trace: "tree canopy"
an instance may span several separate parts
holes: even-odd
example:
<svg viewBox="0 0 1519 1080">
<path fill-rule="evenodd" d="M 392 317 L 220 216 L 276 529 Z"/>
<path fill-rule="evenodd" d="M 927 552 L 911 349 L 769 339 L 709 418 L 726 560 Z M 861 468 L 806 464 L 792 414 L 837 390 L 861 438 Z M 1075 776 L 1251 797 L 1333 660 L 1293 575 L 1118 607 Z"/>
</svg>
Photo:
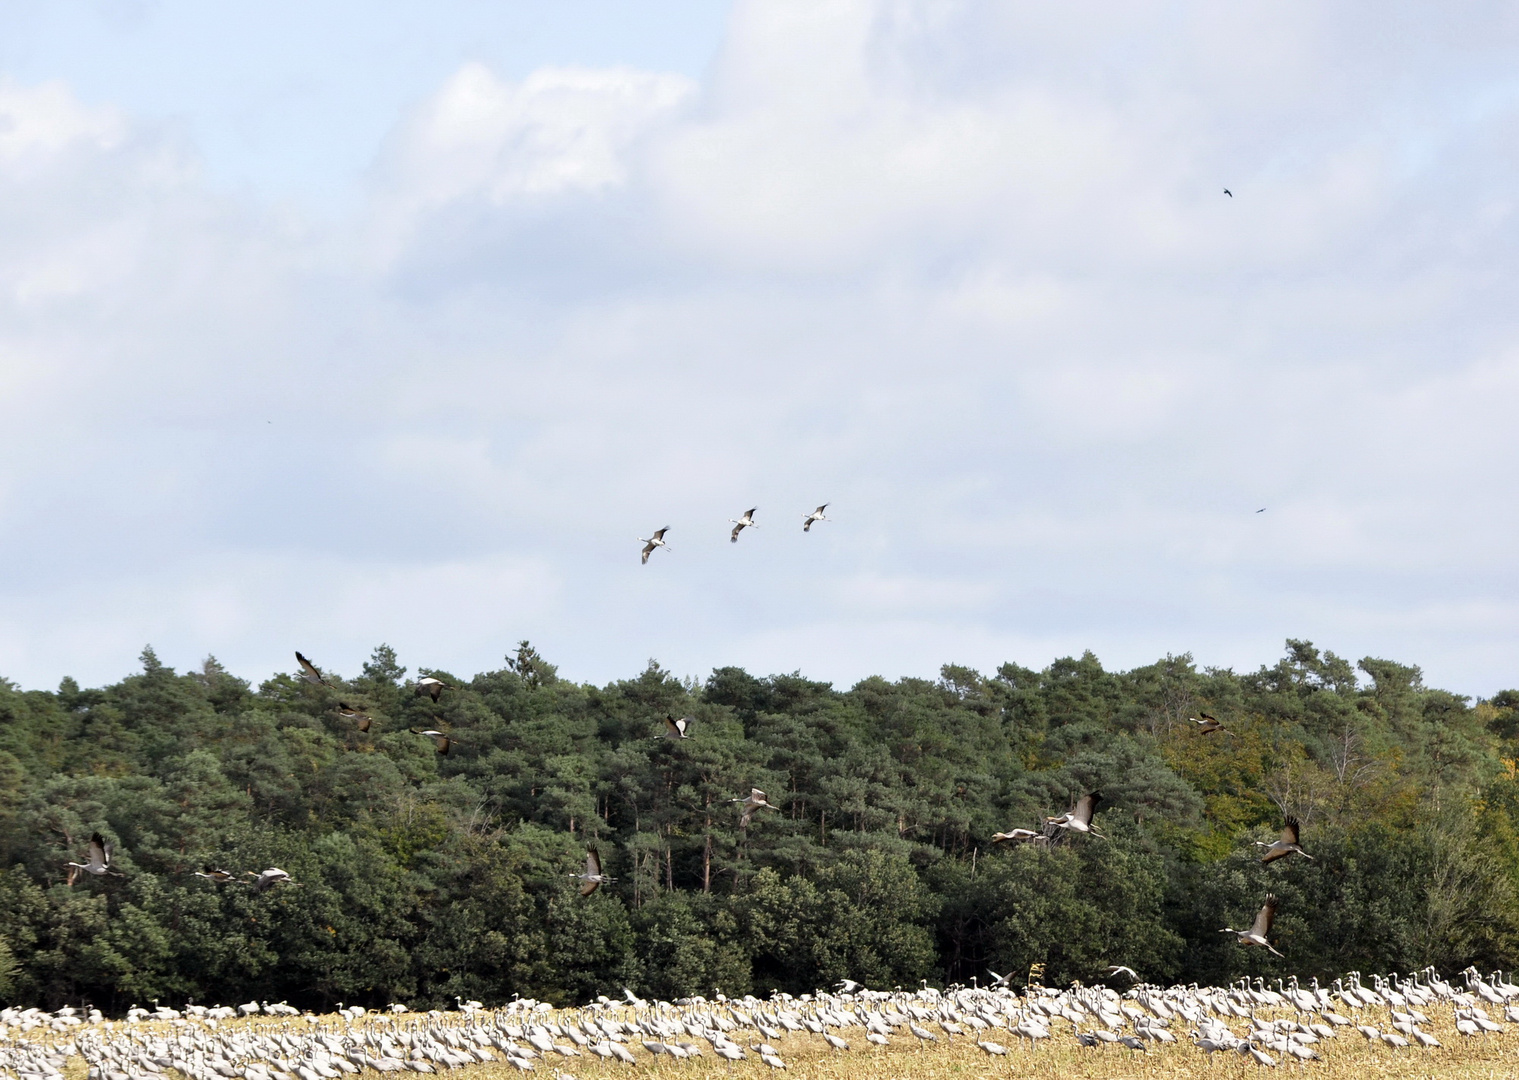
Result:
<svg viewBox="0 0 1519 1080">
<path fill-rule="evenodd" d="M 811 990 L 847 977 L 878 987 L 955 982 L 1044 963 L 1046 982 L 1091 981 L 1115 963 L 1160 982 L 1420 967 L 1511 966 L 1519 956 L 1519 691 L 1476 702 L 1424 685 L 1419 668 L 1368 657 L 1357 664 L 1291 639 L 1280 662 L 1247 674 L 1197 667 L 1187 654 L 1112 673 L 1089 653 L 1034 670 L 1007 663 L 991 675 L 947 665 L 938 680 L 869 678 L 844 691 L 796 674 L 757 677 L 734 667 L 684 682 L 652 662 L 638 676 L 601 687 L 570 682 L 524 641 L 495 670 L 466 678 L 423 667 L 447 686 L 436 702 L 415 692 L 396 653 L 385 645 L 349 680 L 324 671 L 329 686 L 282 674 L 255 688 L 212 659 L 181 675 L 144 650 L 141 671 L 105 688 L 28 691 L 0 679 L 0 1000 L 53 1005 L 85 999 L 108 1011 L 149 1000 L 450 1004 L 456 995 L 494 1003 L 518 994 L 568 1004 L 628 987 L 645 996 Z M 994 844 L 991 834 L 1061 813 L 1096 789 L 1103 837 L 1077 836 L 1051 846 Z M 1284 959 L 1240 947 L 1218 929 L 1246 924 L 1268 890 L 1282 897 L 1275 932 Z M 1287 814 L 1298 818 L 1311 861 L 1295 856 L 1262 866 L 1255 842 L 1273 839 Z M 112 875 L 68 874 L 97 831 L 115 846 Z M 614 881 L 583 897 L 576 879 L 591 846 Z M 244 873 L 275 866 L 299 884 L 254 891 Z M 774 803 L 741 828 L 737 801 L 757 786 Z M 689 739 L 666 739 L 666 717 L 690 717 Z M 1226 730 L 1201 735 L 1191 716 L 1215 715 Z M 214 866 L 242 879 L 221 885 L 193 873 Z M 447 731 L 448 755 L 412 729 Z M 339 703 L 372 718 L 366 733 Z"/>
</svg>

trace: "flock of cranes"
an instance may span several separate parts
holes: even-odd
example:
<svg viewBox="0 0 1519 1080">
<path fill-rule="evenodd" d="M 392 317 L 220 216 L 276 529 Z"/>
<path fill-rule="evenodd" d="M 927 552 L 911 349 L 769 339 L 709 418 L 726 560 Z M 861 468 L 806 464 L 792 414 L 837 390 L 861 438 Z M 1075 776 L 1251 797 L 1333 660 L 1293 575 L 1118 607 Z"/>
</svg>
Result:
<svg viewBox="0 0 1519 1080">
<path fill-rule="evenodd" d="M 1019 827 L 993 834 L 993 843 L 1028 843 L 1047 846 L 1070 832 L 1106 838 L 1094 825 L 1093 818 L 1102 797 L 1101 792 L 1090 792 L 1079 798 L 1071 810 L 1057 817 L 1046 817 L 1038 830 Z M 1268 894 L 1249 929 L 1222 928 L 1219 932 L 1234 934 L 1241 945 L 1264 947 L 1279 958 L 1283 955 L 1268 940 L 1279 902 L 1275 894 Z M 1265 865 L 1295 854 L 1313 860 L 1300 844 L 1300 821 L 1291 815 L 1285 817 L 1281 837 L 1273 842 L 1255 841 L 1257 846 L 1266 849 L 1260 861 Z M 1207 713 L 1189 718 L 1200 735 L 1219 733 L 1232 736 L 1219 720 Z"/>
<path fill-rule="evenodd" d="M 1032 984 L 1019 994 L 1000 975 L 990 987 L 875 991 L 846 978 L 832 992 L 729 999 L 721 994 L 650 1002 L 631 992 L 568 1010 L 524 998 L 494 1010 L 458 998 L 459 1011 L 416 1013 L 397 1003 L 378 1011 L 338 1004 L 335 1015 L 319 1017 L 280 1003 L 128 1009 L 126 1023 L 111 1023 L 97 1010 L 0 1009 L 0 1076 L 12 1080 L 58 1080 L 87 1071 L 89 1080 L 164 1080 L 171 1071 L 188 1080 L 346 1080 L 345 1073 L 432 1073 L 492 1064 L 574 1080 L 565 1069 L 600 1061 L 619 1069 L 681 1065 L 705 1075 L 708 1055 L 732 1065 L 754 1059 L 773 1070 L 855 1055 L 868 1075 L 903 1071 L 903 1055 L 984 1055 L 991 1059 L 1024 1059 L 1023 1071 L 1087 1073 L 1080 1055 L 1154 1056 L 1178 1064 L 1188 1052 L 1237 1057 L 1261 1067 L 1326 1061 L 1363 1073 L 1471 1065 L 1473 1052 L 1488 1061 L 1504 1052 L 1487 1040 L 1519 1020 L 1519 985 L 1468 968 L 1457 986 L 1428 969 L 1407 975 L 1373 976 L 1368 987 L 1354 971 L 1327 988 L 1277 979 L 1274 990 L 1259 978 L 1221 987 L 1147 985 L 1117 966 L 1108 970 L 1137 984 L 1123 993 L 1104 985 L 1059 990 Z M 1394 1055 L 1437 1055 L 1394 1066 Z M 1445 1048 L 1441 1036 L 1464 1044 Z"/>
<path fill-rule="evenodd" d="M 650 538 L 638 538 L 638 542 L 643 545 L 641 552 L 641 563 L 647 564 L 652 553 L 658 549 L 671 550 L 664 536 L 671 528 L 667 526 L 654 531 Z M 758 507 L 752 507 L 742 513 L 740 518 L 727 520 L 733 525 L 730 535 L 731 543 L 737 543 L 743 530 L 747 528 L 759 528 L 758 523 L 753 520 Z M 801 520 L 803 531 L 808 533 L 814 524 L 831 520 L 825 514 L 828 502 L 818 506 Z"/>
<path fill-rule="evenodd" d="M 68 861 L 68 885 L 73 886 L 80 872 L 99 876 L 125 877 L 123 873 L 113 868 L 111 864 L 115 846 L 105 839 L 98 831 L 90 837 L 87 859 L 84 863 Z M 283 869 L 271 867 L 261 872 L 247 871 L 246 875 L 256 879 L 248 884 L 257 893 L 261 893 L 275 885 L 286 884 L 297 885 Z M 193 875 L 221 885 L 240 880 L 237 875 L 224 869 L 209 866 L 201 871 L 195 871 Z"/>
<path fill-rule="evenodd" d="M 87 861 L 83 863 L 70 861 L 65 864 L 69 869 L 68 885 L 73 886 L 79 872 L 100 876 L 124 877 L 125 875 L 111 866 L 114 846 L 98 832 L 94 832 L 89 841 Z M 298 884 L 282 869 L 272 867 L 260 872 L 247 871 L 247 875 L 256 879 L 248 884 L 258 894 L 277 884 Z M 240 880 L 237 875 L 223 869 L 208 866 L 202 871 L 195 871 L 194 875 L 208 880 L 218 885 Z"/>
<path fill-rule="evenodd" d="M 1033 987 L 1022 999 L 994 972 L 992 987 L 884 995 L 845 979 L 836 995 L 773 996 L 768 1006 L 750 999 L 743 1007 L 694 999 L 651 1005 L 629 994 L 624 1003 L 601 1002 L 554 1021 L 532 1004 L 532 1024 L 522 1023 L 524 1002 L 496 1015 L 465 1007 L 467 1037 L 461 1043 L 451 1021 L 432 1013 L 426 1022 L 389 1017 L 372 1019 L 361 1009 L 344 1011 L 350 1037 L 318 1035 L 304 1043 L 285 1032 L 274 1050 L 246 1036 L 219 1050 L 216 1036 L 200 1030 L 191 1041 L 207 1056 L 236 1063 L 232 1072 L 213 1063 L 204 1068 L 170 1050 L 136 1049 L 78 1037 L 69 1045 L 93 1065 L 89 1080 L 151 1080 L 171 1066 L 193 1080 L 335 1080 L 339 1071 L 420 1071 L 495 1060 L 492 1047 L 518 1070 L 533 1070 L 544 1057 L 591 1054 L 632 1064 L 639 1062 L 628 1041 L 636 1034 L 652 1059 L 700 1057 L 700 1045 L 673 1037 L 682 1033 L 709 1041 L 713 1054 L 732 1063 L 752 1052 L 773 1069 L 787 1067 L 773 1041 L 803 1030 L 820 1035 L 832 1053 L 851 1050 L 843 1029 L 862 1025 L 865 1043 L 883 1047 L 904 1029 L 918 1046 L 970 1037 L 989 1055 L 1004 1056 L 1009 1049 L 988 1035 L 999 1027 L 1031 1047 L 1052 1036 L 1055 1019 L 1069 1020 L 1079 1047 L 1116 1045 L 1137 1053 L 1176 1040 L 1169 1023 L 1179 1016 L 1192 1024 L 1191 1042 L 1208 1055 L 1232 1049 L 1262 1065 L 1278 1063 L 1273 1053 L 1306 1062 L 1320 1056 L 1315 1044 L 1338 1036 L 1336 1029 L 1352 1023 L 1337 1008 L 1388 1007 L 1392 1031 L 1357 1024 L 1365 1038 L 1393 1047 L 1440 1045 L 1419 1008 L 1436 997 L 1451 1001 L 1456 1032 L 1473 1036 L 1500 1029 L 1479 1002 L 1504 1005 L 1506 1021 L 1519 1021 L 1519 987 L 1467 973 L 1468 991 L 1460 992 L 1428 973 L 1362 988 L 1357 975 L 1328 991 L 1299 989 L 1226 991 L 1138 986 L 1122 999 L 1105 987 L 1056 992 Z M 1107 839 L 1094 821 L 1103 793 L 1091 790 L 1061 815 L 1044 818 L 1038 829 L 1016 828 L 992 836 L 997 843 L 1054 844 L 1073 834 Z M 1248 929 L 1222 928 L 1242 945 L 1261 947 L 1281 957 L 1269 938 L 1279 899 L 1270 893 Z M 112 866 L 113 845 L 98 832 L 91 835 L 86 862 L 68 862 L 70 885 L 77 874 L 124 876 Z M 1295 855 L 1313 858 L 1302 846 L 1300 822 L 1289 815 L 1278 840 L 1256 842 L 1264 865 Z M 55 1080 L 48 1058 L 26 1057 L 22 1068 L 0 1040 L 0 1080 Z M 587 850 L 584 872 L 570 875 L 585 898 L 614 881 L 594 848 Z M 761 810 L 779 810 L 763 790 L 754 787 L 734 799 L 744 831 Z M 281 868 L 245 872 L 254 893 L 300 884 Z M 693 718 L 665 715 L 661 737 L 678 742 L 692 738 Z M 454 686 L 430 675 L 416 680 L 413 691 L 436 702 Z M 311 684 L 337 689 L 311 660 L 296 651 L 300 676 Z M 1259 1018 L 1259 1010 L 1287 1006 L 1319 1015 L 1319 1021 Z M 365 733 L 373 720 L 363 707 L 339 701 L 337 712 Z M 446 756 L 453 738 L 441 729 L 411 728 Z M 209 866 L 195 874 L 221 887 L 243 879 L 230 871 Z M 1191 719 L 1200 735 L 1233 734 L 1207 713 Z M 738 1025 L 753 1027 L 764 1041 L 746 1047 L 726 1036 Z M 1254 1026 L 1244 1036 L 1234 1033 L 1223 1017 L 1249 1018 Z M 1113 965 L 1107 977 L 1139 981 L 1132 969 Z M 752 509 L 736 521 L 733 536 L 754 525 Z M 632 1019 L 608 1020 L 613 1010 L 632 1010 Z M 821 507 L 805 521 L 824 520 Z"/>
</svg>

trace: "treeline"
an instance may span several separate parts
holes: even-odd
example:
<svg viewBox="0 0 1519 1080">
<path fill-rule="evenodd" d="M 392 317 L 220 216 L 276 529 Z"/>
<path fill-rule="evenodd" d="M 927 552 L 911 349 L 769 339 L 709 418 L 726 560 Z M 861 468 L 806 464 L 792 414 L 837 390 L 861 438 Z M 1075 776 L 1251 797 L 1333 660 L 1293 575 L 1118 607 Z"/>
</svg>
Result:
<svg viewBox="0 0 1519 1080">
<path fill-rule="evenodd" d="M 253 688 L 212 660 L 180 675 L 144 651 L 142 672 L 103 689 L 22 690 L 0 679 L 0 1001 L 48 1005 L 87 1001 L 111 1012 L 149 1001 L 451 1004 L 456 995 L 495 1003 L 516 994 L 569 1003 L 629 987 L 644 995 L 815 989 L 847 977 L 878 987 L 954 982 L 1044 962 L 1046 982 L 1094 981 L 1108 964 L 1127 964 L 1152 981 L 1218 981 L 1241 975 L 1511 966 L 1519 956 L 1519 693 L 1477 702 L 1424 686 L 1418 669 L 1368 657 L 1358 665 L 1294 640 L 1282 661 L 1249 674 L 1195 667 L 1189 655 L 1110 673 L 1090 653 L 1035 671 L 1009 663 L 990 676 L 948 665 L 938 681 L 870 678 L 845 691 L 792 674 L 763 678 L 719 668 L 702 684 L 680 681 L 653 663 L 638 677 L 600 688 L 566 681 L 524 641 L 501 669 L 466 679 L 426 669 L 451 686 L 436 704 L 418 693 L 389 647 L 332 689 L 282 675 Z M 1105 794 L 1097 822 L 1109 838 L 1076 837 L 1051 847 L 993 845 L 992 832 L 1036 824 L 1092 789 Z M 1282 898 L 1275 934 L 1286 960 L 1239 947 L 1220 927 L 1246 925 L 1269 889 Z M 1286 813 L 1300 818 L 1308 853 L 1261 867 L 1254 841 L 1273 838 Z M 261 891 L 193 876 L 206 866 L 257 872 L 273 865 L 300 883 Z M 66 874 L 97 830 L 114 843 L 121 877 Z M 585 898 L 577 891 L 587 846 L 617 880 Z M 754 786 L 776 803 L 741 830 L 736 800 Z M 689 740 L 664 739 L 666 716 L 692 717 Z M 374 717 L 367 734 L 336 712 L 340 700 Z M 411 728 L 445 729 L 453 741 L 447 757 Z M 1206 710 L 1228 730 L 1202 736 L 1189 718 Z"/>
</svg>

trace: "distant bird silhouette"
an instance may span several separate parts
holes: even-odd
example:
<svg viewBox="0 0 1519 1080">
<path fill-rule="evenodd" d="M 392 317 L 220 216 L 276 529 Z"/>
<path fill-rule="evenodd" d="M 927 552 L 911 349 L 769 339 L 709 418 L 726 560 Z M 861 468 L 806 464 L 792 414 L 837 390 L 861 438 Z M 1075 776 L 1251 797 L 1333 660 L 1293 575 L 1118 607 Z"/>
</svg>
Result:
<svg viewBox="0 0 1519 1080">
<path fill-rule="evenodd" d="M 236 880 L 235 875 L 228 871 L 208 866 L 204 872 L 200 871 L 194 872 L 195 876 L 206 878 L 216 884 L 224 884 Z"/>
<path fill-rule="evenodd" d="M 1232 193 L 1228 188 L 1224 189 L 1224 193 L 1231 198 L 1233 197 Z"/>
<path fill-rule="evenodd" d="M 355 722 L 357 730 L 362 733 L 367 733 L 370 729 L 372 721 L 371 717 L 358 709 L 358 708 L 339 701 L 338 708 L 339 715 Z"/>
<path fill-rule="evenodd" d="M 446 733 L 433 729 L 421 729 L 411 728 L 412 733 L 423 735 L 432 739 L 437 753 L 444 756 L 448 754 L 452 744 L 452 740 Z"/>
<path fill-rule="evenodd" d="M 1299 844 L 1299 822 L 1296 817 L 1288 816 L 1281 834 L 1281 838 L 1269 844 L 1257 840 L 1256 845 L 1267 849 L 1261 860 L 1262 864 L 1269 863 L 1295 853 L 1312 860 L 1312 856 L 1305 852 Z"/>
<path fill-rule="evenodd" d="M 810 532 L 811 525 L 818 522 L 832 520 L 825 517 L 824 512 L 829 504 L 825 503 L 820 505 L 810 514 L 804 518 L 804 532 Z"/>
<path fill-rule="evenodd" d="M 751 508 L 744 513 L 740 519 L 729 519 L 735 526 L 730 535 L 730 541 L 734 543 L 738 541 L 740 532 L 747 527 L 758 527 L 753 520 L 753 515 L 758 508 Z"/>
<path fill-rule="evenodd" d="M 68 862 L 67 865 L 91 874 L 98 875 L 126 876 L 110 868 L 114 846 L 103 838 L 100 833 L 96 832 L 91 835 L 89 847 L 88 862 L 82 863 Z"/>
<path fill-rule="evenodd" d="M 427 694 L 435 704 L 445 689 L 452 689 L 451 685 L 444 682 L 434 677 L 423 677 L 418 679 L 414 693 L 419 694 Z"/>
<path fill-rule="evenodd" d="M 667 714 L 664 719 L 665 727 L 664 738 L 675 739 L 686 739 L 690 737 L 688 731 L 691 721 L 689 717 L 677 719 Z"/>
<path fill-rule="evenodd" d="M 1251 927 L 1247 930 L 1237 930 L 1225 927 L 1219 932 L 1235 933 L 1239 944 L 1261 946 L 1279 957 L 1283 955 L 1272 946 L 1267 939 L 1278 903 L 1277 897 L 1273 894 L 1268 894 L 1264 905 L 1258 913 Z"/>
<path fill-rule="evenodd" d="M 617 880 L 603 873 L 598 852 L 594 849 L 588 849 L 586 859 L 585 873 L 570 875 L 573 879 L 584 881 L 580 891 L 580 896 L 589 896 L 602 884 Z"/>
<path fill-rule="evenodd" d="M 667 526 L 655 531 L 649 539 L 637 538 L 646 546 L 642 549 L 641 562 L 645 565 L 648 561 L 650 556 L 656 548 L 664 548 L 670 550 L 666 542 L 663 538 L 669 527 Z"/>
<path fill-rule="evenodd" d="M 323 676 L 319 669 L 297 649 L 295 656 L 301 669 L 301 677 L 312 684 L 324 686 L 331 688 L 331 684 Z"/>
<path fill-rule="evenodd" d="M 1266 508 L 1262 508 L 1258 509 L 1256 512 L 1257 514 L 1266 512 Z"/>
</svg>

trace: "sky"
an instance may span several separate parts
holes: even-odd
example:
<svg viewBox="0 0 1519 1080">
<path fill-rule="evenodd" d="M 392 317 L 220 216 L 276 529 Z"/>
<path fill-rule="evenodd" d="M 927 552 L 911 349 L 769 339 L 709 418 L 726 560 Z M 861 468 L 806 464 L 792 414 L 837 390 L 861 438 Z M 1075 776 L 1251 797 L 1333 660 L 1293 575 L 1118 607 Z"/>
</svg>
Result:
<svg viewBox="0 0 1519 1080">
<path fill-rule="evenodd" d="M 1477 697 L 1519 684 L 1515 406 L 1519 406 L 1519 13 L 1510 5 L 812 0 L 197 4 L 179 0 L 0 0 L 0 675 L 28 688 L 111 682 L 136 669 L 144 644 L 182 670 L 211 656 L 253 681 L 292 667 L 294 649 L 347 676 L 383 641 L 411 668 L 490 671 L 525 637 L 568 678 L 599 683 L 636 676 L 651 658 L 682 677 L 729 665 L 850 684 L 869 675 L 936 677 L 941 664 L 1038 667 L 1089 648 L 1112 670 L 1189 652 L 1199 665 L 1249 670 L 1276 662 L 1287 638 L 1421 666 L 1427 683 Z M 639 538 L 664 525 L 670 545 L 641 565 Z M 728 522 L 753 505 L 758 526 L 730 544 Z M 829 520 L 802 532 L 803 516 L 825 501 Z"/>
</svg>

